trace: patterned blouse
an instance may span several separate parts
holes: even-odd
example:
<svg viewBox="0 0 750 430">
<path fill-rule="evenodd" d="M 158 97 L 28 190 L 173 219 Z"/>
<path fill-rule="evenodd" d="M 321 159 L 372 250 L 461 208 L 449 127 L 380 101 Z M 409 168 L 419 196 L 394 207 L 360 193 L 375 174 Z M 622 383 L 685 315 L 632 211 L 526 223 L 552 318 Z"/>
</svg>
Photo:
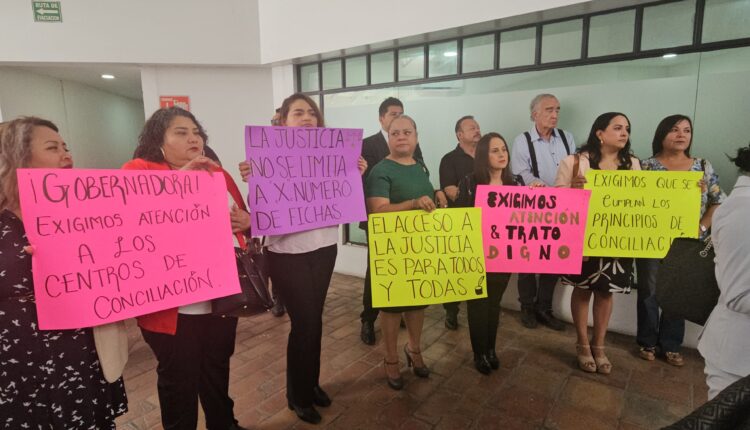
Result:
<svg viewBox="0 0 750 430">
<path fill-rule="evenodd" d="M 701 194 L 701 203 L 700 218 L 702 218 L 708 207 L 715 205 L 721 204 L 727 197 L 720 187 L 718 174 L 717 176 L 711 164 L 708 160 L 699 158 L 693 158 L 693 163 L 688 171 L 704 171 L 704 179 L 707 185 L 707 190 Z M 666 167 L 654 157 L 652 157 L 641 161 L 642 170 L 663 171 L 669 171 Z"/>
</svg>

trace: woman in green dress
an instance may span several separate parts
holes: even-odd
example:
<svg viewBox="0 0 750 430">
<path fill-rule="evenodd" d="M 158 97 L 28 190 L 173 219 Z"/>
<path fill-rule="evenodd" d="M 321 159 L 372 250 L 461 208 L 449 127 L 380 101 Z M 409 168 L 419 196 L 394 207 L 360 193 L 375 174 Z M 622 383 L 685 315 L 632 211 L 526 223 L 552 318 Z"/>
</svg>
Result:
<svg viewBox="0 0 750 430">
<path fill-rule="evenodd" d="M 417 128 L 414 120 L 405 114 L 391 122 L 388 132 L 390 154 L 373 168 L 367 178 L 366 191 L 368 213 L 377 213 L 416 210 L 432 211 L 436 208 L 433 187 L 429 180 L 429 173 L 424 165 L 415 160 L 413 156 L 417 143 Z M 421 335 L 424 319 L 424 310 L 427 306 L 382 307 L 381 325 L 386 349 L 384 367 L 389 387 L 398 390 L 403 389 L 403 380 L 401 376 L 397 348 L 399 326 L 402 313 L 406 325 L 409 341 L 404 346 L 404 353 L 407 364 L 418 377 L 427 378 L 430 372 L 421 357 Z"/>
</svg>

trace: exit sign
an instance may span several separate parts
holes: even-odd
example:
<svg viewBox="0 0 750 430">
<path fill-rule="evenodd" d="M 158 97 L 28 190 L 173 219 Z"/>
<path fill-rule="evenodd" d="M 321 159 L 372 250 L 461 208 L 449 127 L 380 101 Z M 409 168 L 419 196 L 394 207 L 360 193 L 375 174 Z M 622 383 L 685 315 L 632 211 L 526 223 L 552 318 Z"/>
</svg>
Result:
<svg viewBox="0 0 750 430">
<path fill-rule="evenodd" d="M 32 5 L 35 22 L 62 22 L 61 8 L 60 1 L 32 1 Z"/>
</svg>

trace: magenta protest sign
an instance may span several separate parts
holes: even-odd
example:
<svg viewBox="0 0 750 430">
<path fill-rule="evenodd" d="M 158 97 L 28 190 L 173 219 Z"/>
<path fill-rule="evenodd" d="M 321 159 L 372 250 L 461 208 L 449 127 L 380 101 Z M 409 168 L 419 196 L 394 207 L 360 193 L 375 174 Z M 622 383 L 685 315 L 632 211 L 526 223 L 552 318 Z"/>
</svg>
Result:
<svg viewBox="0 0 750 430">
<path fill-rule="evenodd" d="M 67 329 L 99 325 L 240 292 L 229 215 L 228 193 L 223 175 L 202 172 L 60 169 L 18 169 L 18 180 L 25 231 L 34 249 L 32 260 L 33 276 L 40 329 Z"/>
<path fill-rule="evenodd" d="M 245 135 L 247 160 L 252 171 L 248 179 L 249 191 L 248 199 L 251 210 L 253 230 L 255 234 L 284 234 L 352 222 L 366 220 L 362 182 L 357 163 L 361 152 L 362 129 L 253 126 L 246 126 Z"/>
<path fill-rule="evenodd" d="M 493 186 L 481 185 L 477 187 L 475 205 L 482 208 L 482 228 L 487 272 L 536 273 L 579 274 L 581 269 L 584 236 L 590 192 L 586 190 L 559 188 L 535 188 L 512 186 Z"/>
</svg>

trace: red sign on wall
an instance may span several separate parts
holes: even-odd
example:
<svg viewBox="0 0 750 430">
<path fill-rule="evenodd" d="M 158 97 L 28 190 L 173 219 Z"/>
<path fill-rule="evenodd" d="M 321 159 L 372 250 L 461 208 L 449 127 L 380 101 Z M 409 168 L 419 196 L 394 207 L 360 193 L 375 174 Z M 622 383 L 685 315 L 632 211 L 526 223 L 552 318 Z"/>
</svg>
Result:
<svg viewBox="0 0 750 430">
<path fill-rule="evenodd" d="M 179 107 L 188 111 L 190 111 L 190 103 L 189 96 L 160 96 L 160 108 L 167 108 L 175 106 Z"/>
</svg>

